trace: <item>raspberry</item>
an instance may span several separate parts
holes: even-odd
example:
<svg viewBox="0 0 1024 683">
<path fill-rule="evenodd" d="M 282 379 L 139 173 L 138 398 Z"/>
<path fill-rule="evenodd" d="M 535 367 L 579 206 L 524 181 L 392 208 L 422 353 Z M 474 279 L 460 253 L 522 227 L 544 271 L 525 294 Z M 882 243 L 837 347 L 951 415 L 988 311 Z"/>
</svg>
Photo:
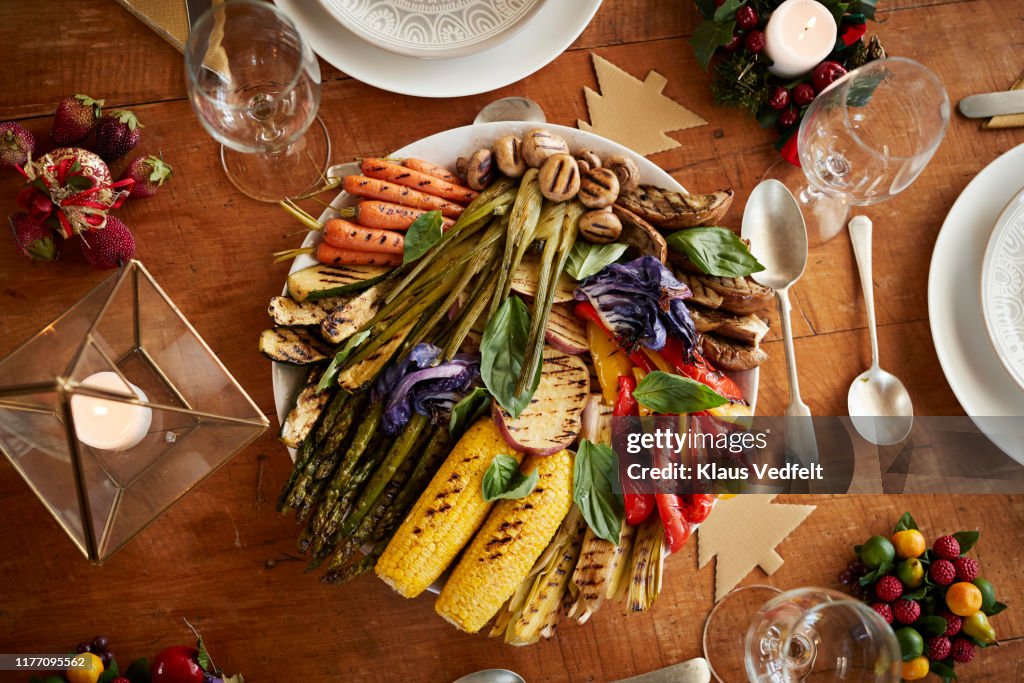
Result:
<svg viewBox="0 0 1024 683">
<path fill-rule="evenodd" d="M 951 653 L 952 660 L 958 663 L 968 663 L 973 659 L 975 652 L 975 645 L 965 638 L 957 638 L 952 642 Z"/>
<path fill-rule="evenodd" d="M 951 561 L 944 559 L 940 559 L 932 563 L 929 569 L 929 576 L 935 583 L 941 586 L 947 586 L 953 583 L 956 577 L 956 569 Z"/>
<path fill-rule="evenodd" d="M 874 589 L 875 593 L 881 601 L 890 603 L 900 598 L 903 592 L 903 587 L 899 579 L 894 576 L 884 576 L 876 582 Z"/>
<path fill-rule="evenodd" d="M 931 661 L 940 661 L 945 659 L 949 656 L 952 645 L 950 639 L 944 636 L 933 637 L 927 641 L 928 647 L 928 656 Z"/>
<path fill-rule="evenodd" d="M 949 560 L 957 558 L 960 554 L 960 546 L 958 541 L 952 536 L 944 536 L 937 539 L 933 546 L 933 550 L 938 557 Z"/>
<path fill-rule="evenodd" d="M 892 624 L 893 620 L 893 612 L 892 608 L 889 604 L 882 602 L 876 602 L 871 604 L 871 608 L 881 616 L 885 620 L 887 624 Z"/>
<path fill-rule="evenodd" d="M 968 557 L 959 557 L 953 561 L 956 573 L 956 578 L 960 581 L 970 582 L 977 578 L 980 570 L 978 562 L 972 558 Z"/>
<path fill-rule="evenodd" d="M 941 615 L 947 620 L 947 629 L 943 635 L 950 637 L 957 635 L 960 631 L 962 627 L 962 618 L 948 611 L 944 611 Z"/>
<path fill-rule="evenodd" d="M 907 625 L 913 624 L 920 616 L 921 611 L 920 606 L 917 602 L 906 599 L 899 599 L 893 606 L 894 617 L 897 622 Z"/>
</svg>

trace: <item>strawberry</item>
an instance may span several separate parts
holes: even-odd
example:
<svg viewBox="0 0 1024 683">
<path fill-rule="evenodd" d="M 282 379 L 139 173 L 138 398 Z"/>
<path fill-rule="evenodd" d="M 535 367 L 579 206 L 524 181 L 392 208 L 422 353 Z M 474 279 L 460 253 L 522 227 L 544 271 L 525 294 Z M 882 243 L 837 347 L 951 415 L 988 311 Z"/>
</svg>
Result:
<svg viewBox="0 0 1024 683">
<path fill-rule="evenodd" d="M 136 157 L 121 175 L 119 180 L 131 179 L 135 181 L 131 189 L 130 198 L 141 199 L 152 197 L 167 179 L 171 177 L 173 170 L 171 166 L 158 157 L 151 155 Z"/>
<path fill-rule="evenodd" d="M 67 98 L 58 104 L 50 134 L 53 141 L 59 145 L 75 145 L 83 141 L 92 133 L 101 114 L 103 100 L 96 100 L 84 94 L 79 94 Z"/>
<path fill-rule="evenodd" d="M 57 257 L 57 250 L 51 230 L 47 228 L 24 212 L 18 212 L 9 218 L 11 228 L 15 241 L 23 255 L 33 260 L 54 261 Z"/>
<path fill-rule="evenodd" d="M 16 122 L 0 123 L 0 167 L 21 167 L 27 162 L 35 148 L 35 139 L 32 133 Z"/>
<path fill-rule="evenodd" d="M 106 226 L 102 229 L 89 231 L 81 234 L 81 246 L 82 252 L 88 262 L 97 269 L 110 269 L 119 267 L 132 258 L 135 252 L 135 240 L 128 228 L 119 218 L 108 216 Z"/>
<path fill-rule="evenodd" d="M 123 110 L 116 110 L 102 116 L 96 124 L 96 137 L 95 152 L 103 159 L 109 162 L 120 158 L 133 149 L 139 143 L 142 125 L 131 111 Z"/>
</svg>

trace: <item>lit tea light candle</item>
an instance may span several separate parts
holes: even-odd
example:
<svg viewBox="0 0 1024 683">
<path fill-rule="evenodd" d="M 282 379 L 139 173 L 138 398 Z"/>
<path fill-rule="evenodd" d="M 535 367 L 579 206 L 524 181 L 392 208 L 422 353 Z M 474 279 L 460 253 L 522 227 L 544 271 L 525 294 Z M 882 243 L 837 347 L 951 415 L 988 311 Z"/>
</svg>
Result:
<svg viewBox="0 0 1024 683">
<path fill-rule="evenodd" d="M 150 408 L 91 396 L 75 395 L 71 399 L 71 411 L 77 436 L 84 443 L 98 449 L 117 451 L 130 449 L 142 441 L 148 432 L 152 421 L 152 412 Z M 138 387 L 123 380 L 115 373 L 106 371 L 93 374 L 83 380 L 80 384 L 85 387 L 135 395 L 139 400 L 146 401 L 147 397 Z"/>
<path fill-rule="evenodd" d="M 782 78 L 793 78 L 809 72 L 834 49 L 837 37 L 837 24 L 830 11 L 822 4 L 814 0 L 787 0 L 772 13 L 765 30 L 765 53 L 774 62 L 769 71 Z"/>
</svg>

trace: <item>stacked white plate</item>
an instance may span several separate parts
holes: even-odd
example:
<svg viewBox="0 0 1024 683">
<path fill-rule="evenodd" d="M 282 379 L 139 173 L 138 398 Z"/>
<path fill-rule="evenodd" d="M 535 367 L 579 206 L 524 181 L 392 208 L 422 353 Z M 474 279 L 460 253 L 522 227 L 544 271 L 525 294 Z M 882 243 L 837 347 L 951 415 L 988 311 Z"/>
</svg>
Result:
<svg viewBox="0 0 1024 683">
<path fill-rule="evenodd" d="M 336 68 L 365 83 L 400 94 L 437 98 L 459 97 L 490 91 L 525 78 L 555 59 L 583 32 L 602 2 L 598 0 L 275 0 L 276 5 L 289 15 L 317 53 Z"/>
<path fill-rule="evenodd" d="M 947 380 L 963 408 L 998 447 L 1019 462 L 1024 463 L 1024 382 L 1024 187 L 1024 144 L 1005 153 L 980 172 L 965 188 L 946 217 L 935 246 L 930 267 L 928 294 L 930 327 L 936 351 Z"/>
</svg>

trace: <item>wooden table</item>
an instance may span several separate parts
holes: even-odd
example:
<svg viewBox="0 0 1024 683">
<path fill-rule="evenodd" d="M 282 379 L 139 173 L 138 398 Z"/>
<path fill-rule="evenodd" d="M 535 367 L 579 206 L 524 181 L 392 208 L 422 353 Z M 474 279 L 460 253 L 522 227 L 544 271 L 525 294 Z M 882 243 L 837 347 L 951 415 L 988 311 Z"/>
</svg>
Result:
<svg viewBox="0 0 1024 683">
<path fill-rule="evenodd" d="M 697 569 L 694 542 L 669 561 L 663 595 L 650 613 L 625 617 L 610 605 L 584 627 L 564 626 L 554 641 L 516 650 L 484 637 L 460 634 L 435 617 L 430 599 L 403 600 L 370 576 L 342 588 L 324 587 L 295 560 L 295 524 L 274 514 L 272 501 L 291 465 L 270 431 L 99 569 L 83 559 L 8 464 L 0 464 L 0 586 L 0 651 L 60 652 L 97 633 L 108 634 L 122 661 L 190 640 L 183 616 L 203 630 L 219 665 L 252 681 L 448 681 L 480 667 L 510 667 L 532 681 L 605 681 L 654 669 L 700 654 L 700 631 L 713 594 L 713 568 Z M 183 86 L 181 55 L 113 2 L 5 0 L 0 7 L 0 120 L 18 118 L 44 142 L 55 103 L 81 91 L 135 111 L 146 125 L 140 151 L 163 152 L 176 176 L 154 200 L 130 202 L 120 214 L 136 232 L 138 255 L 266 414 L 274 414 L 268 364 L 255 351 L 268 297 L 279 292 L 287 266 L 270 266 L 269 253 L 295 242 L 294 224 L 275 208 L 248 200 L 233 189 L 219 168 L 216 145 L 193 117 Z M 470 122 L 481 106 L 500 96 L 525 95 L 541 103 L 552 122 L 571 125 L 587 117 L 582 87 L 596 87 L 590 56 L 594 51 L 641 78 L 652 68 L 668 77 L 666 93 L 712 122 L 674 135 L 683 146 L 652 158 L 690 188 L 735 187 L 739 197 L 725 223 L 737 226 L 746 196 L 776 155 L 771 134 L 739 112 L 713 107 L 706 74 L 696 65 L 687 41 L 698 16 L 688 0 L 606 0 L 592 24 L 566 53 L 535 75 L 494 93 L 449 100 L 421 100 L 375 90 L 325 65 L 321 108 L 339 159 L 383 153 L 431 133 Z M 963 414 L 942 374 L 931 343 L 926 311 L 926 280 L 931 249 L 945 213 L 965 184 L 991 160 L 1024 140 L 1024 129 L 982 132 L 976 123 L 955 117 L 945 143 L 911 190 L 867 212 L 877 224 L 875 260 L 880 337 L 887 367 L 906 381 L 919 414 Z M 779 586 L 834 585 L 854 542 L 887 530 L 904 509 L 935 535 L 963 528 L 983 529 L 977 557 L 1011 609 L 995 621 L 1005 645 L 962 669 L 962 680 L 1023 681 L 1024 591 L 1019 558 L 1024 542 L 1024 496 L 815 496 L 818 509 L 779 549 L 787 562 L 768 582 Z M 894 0 L 884 3 L 886 22 L 871 26 L 891 52 L 924 61 L 944 79 L 953 103 L 968 94 L 1006 88 L 1024 68 L 1024 9 L 1017 0 Z M 864 312 L 848 240 L 838 238 L 813 252 L 806 278 L 794 290 L 795 323 L 805 397 L 816 414 L 844 415 L 847 385 L 869 361 Z M 56 264 L 29 264 L 6 241 L 0 248 L 0 356 L 14 348 L 105 276 L 72 254 Z M 783 353 L 776 333 L 766 345 L 772 356 L 762 375 L 759 412 L 779 415 L 787 399 Z M 8 172 L 0 182 L 4 212 L 13 212 L 18 179 Z M 766 581 L 757 569 L 746 582 Z M 0 681 L 28 678 L 0 673 Z"/>
</svg>

